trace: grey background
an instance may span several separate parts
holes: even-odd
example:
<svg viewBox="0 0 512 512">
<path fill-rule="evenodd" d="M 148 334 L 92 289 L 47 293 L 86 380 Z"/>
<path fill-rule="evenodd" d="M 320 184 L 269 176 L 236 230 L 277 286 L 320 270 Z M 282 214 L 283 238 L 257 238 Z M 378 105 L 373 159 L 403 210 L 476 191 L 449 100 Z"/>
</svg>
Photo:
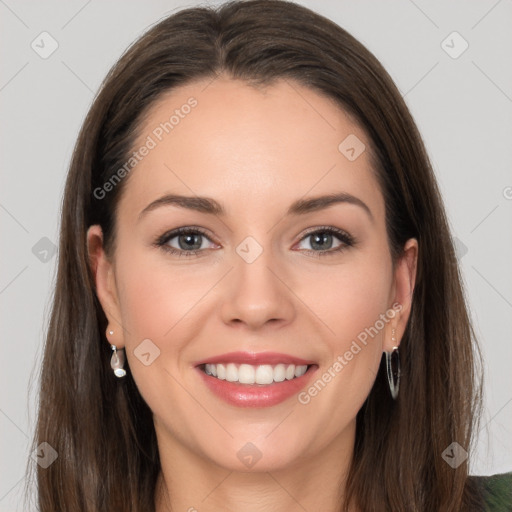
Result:
<svg viewBox="0 0 512 512">
<path fill-rule="evenodd" d="M 485 412 L 476 450 L 471 459 L 472 474 L 489 474 L 512 470 L 512 347 L 510 334 L 512 326 L 512 152 L 511 136 L 512 115 L 512 0 L 467 1 L 354 1 L 303 0 L 298 1 L 335 21 L 363 42 L 381 61 L 402 91 L 423 136 L 438 178 L 457 245 L 472 315 L 485 357 L 486 383 Z M 127 46 L 163 16 L 197 2 L 157 1 L 65 1 L 27 2 L 19 0 L 0 0 L 0 46 L 3 55 L 0 68 L 1 162 L 0 216 L 2 251 L 0 270 L 1 338 L 0 355 L 0 512 L 22 510 L 21 497 L 25 483 L 24 474 L 35 417 L 36 387 L 57 259 L 47 239 L 57 245 L 60 202 L 69 160 L 78 131 L 102 78 Z M 43 60 L 30 46 L 43 30 L 49 32 L 60 46 L 51 56 Z M 455 30 L 469 43 L 468 49 L 457 58 L 450 57 L 440 44 Z M 460 51 L 462 41 L 452 37 L 443 44 Z"/>
</svg>

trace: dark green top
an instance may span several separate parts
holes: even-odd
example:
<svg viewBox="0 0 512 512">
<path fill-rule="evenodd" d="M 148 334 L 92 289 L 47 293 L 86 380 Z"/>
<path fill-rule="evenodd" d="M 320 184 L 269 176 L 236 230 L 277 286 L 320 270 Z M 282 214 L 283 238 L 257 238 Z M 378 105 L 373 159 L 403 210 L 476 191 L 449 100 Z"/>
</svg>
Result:
<svg viewBox="0 0 512 512">
<path fill-rule="evenodd" d="M 483 512 L 512 512 L 512 472 L 507 472 L 509 473 L 498 474 L 490 476 L 471 476 L 470 478 L 476 482 L 481 489 L 486 507 Z"/>
</svg>

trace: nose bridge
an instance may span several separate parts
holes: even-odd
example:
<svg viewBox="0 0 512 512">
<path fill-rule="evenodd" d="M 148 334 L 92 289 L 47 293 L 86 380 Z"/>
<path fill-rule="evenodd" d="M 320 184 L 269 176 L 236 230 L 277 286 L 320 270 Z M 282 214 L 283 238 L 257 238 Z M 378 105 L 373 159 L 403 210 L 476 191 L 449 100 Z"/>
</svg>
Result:
<svg viewBox="0 0 512 512">
<path fill-rule="evenodd" d="M 229 276 L 230 288 L 222 308 L 222 314 L 225 322 L 241 322 L 252 328 L 260 327 L 271 320 L 275 322 L 286 323 L 293 319 L 295 311 L 291 293 L 278 277 L 282 267 L 275 261 L 268 236 L 265 245 L 261 244 L 252 236 L 248 236 L 237 245 L 233 256 L 233 270 Z"/>
</svg>

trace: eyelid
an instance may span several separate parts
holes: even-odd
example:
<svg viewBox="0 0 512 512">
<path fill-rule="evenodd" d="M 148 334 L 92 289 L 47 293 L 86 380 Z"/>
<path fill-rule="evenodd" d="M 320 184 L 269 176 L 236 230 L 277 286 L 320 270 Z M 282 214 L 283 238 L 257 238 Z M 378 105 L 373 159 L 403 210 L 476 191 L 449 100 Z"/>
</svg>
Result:
<svg viewBox="0 0 512 512">
<path fill-rule="evenodd" d="M 307 236 L 317 232 L 322 232 L 326 231 L 342 235 L 348 238 L 352 239 L 353 237 L 346 231 L 340 228 L 335 227 L 330 225 L 320 225 L 318 226 L 313 226 L 305 230 L 302 234 L 301 240 Z"/>
</svg>

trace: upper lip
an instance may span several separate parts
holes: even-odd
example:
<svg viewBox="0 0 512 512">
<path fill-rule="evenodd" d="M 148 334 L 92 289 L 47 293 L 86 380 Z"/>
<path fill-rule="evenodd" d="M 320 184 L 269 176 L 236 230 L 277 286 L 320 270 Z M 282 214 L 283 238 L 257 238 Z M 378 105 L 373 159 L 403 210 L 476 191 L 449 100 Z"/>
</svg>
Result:
<svg viewBox="0 0 512 512">
<path fill-rule="evenodd" d="M 206 358 L 196 363 L 195 366 L 199 366 L 203 364 L 234 363 L 242 364 L 259 365 L 267 364 L 274 365 L 281 363 L 299 365 L 310 365 L 315 364 L 315 362 L 282 353 L 272 352 L 262 352 L 258 353 L 254 352 L 246 352 L 236 351 Z"/>
</svg>

